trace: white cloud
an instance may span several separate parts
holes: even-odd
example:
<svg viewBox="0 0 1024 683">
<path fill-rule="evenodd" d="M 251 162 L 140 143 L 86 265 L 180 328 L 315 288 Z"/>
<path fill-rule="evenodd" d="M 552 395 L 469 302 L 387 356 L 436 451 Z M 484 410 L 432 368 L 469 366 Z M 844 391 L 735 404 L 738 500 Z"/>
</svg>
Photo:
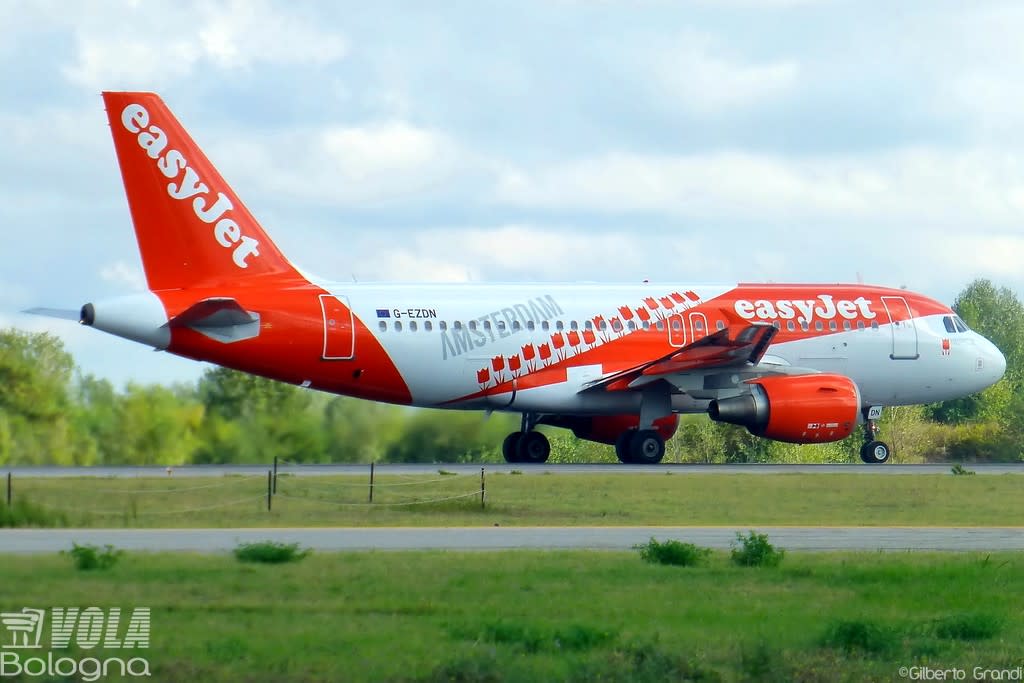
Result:
<svg viewBox="0 0 1024 683">
<path fill-rule="evenodd" d="M 344 57 L 348 49 L 346 40 L 338 33 L 327 30 L 283 5 L 273 5 L 265 0 L 232 1 L 218 4 L 199 2 L 170 5 L 130 2 L 116 4 L 117 13 L 94 13 L 91 6 L 83 6 L 78 20 L 64 17 L 74 28 L 76 50 L 73 61 L 62 68 L 66 78 L 78 85 L 96 90 L 118 87 L 152 90 L 189 76 L 204 62 L 223 70 L 246 69 L 262 64 L 285 65 L 325 65 Z"/>
<path fill-rule="evenodd" d="M 130 265 L 123 261 L 117 261 L 101 267 L 100 276 L 102 280 L 113 284 L 131 291 L 146 291 L 147 287 L 144 273 L 138 265 Z"/>
<path fill-rule="evenodd" d="M 800 72 L 799 64 L 792 60 L 775 60 L 761 63 L 744 61 L 725 55 L 709 35 L 691 31 L 682 31 L 671 46 L 654 48 L 645 54 L 641 66 L 649 72 L 654 97 L 671 99 L 687 110 L 708 115 L 749 106 L 790 91 L 797 85 Z"/>
<path fill-rule="evenodd" d="M 328 126 L 320 128 L 292 130 L 224 141 L 211 147 L 211 159 L 225 159 L 222 170 L 227 178 L 238 177 L 251 187 L 293 199 L 310 200 L 328 204 L 342 204 L 406 199 L 445 185 L 468 161 L 461 149 L 443 133 L 419 127 L 400 121 L 387 121 L 358 126 Z"/>
</svg>

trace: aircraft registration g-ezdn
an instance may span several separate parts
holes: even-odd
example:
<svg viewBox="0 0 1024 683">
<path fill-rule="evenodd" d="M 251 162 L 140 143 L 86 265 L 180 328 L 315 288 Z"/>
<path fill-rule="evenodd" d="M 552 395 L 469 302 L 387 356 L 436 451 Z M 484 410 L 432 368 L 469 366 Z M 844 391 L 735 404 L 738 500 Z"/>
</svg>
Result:
<svg viewBox="0 0 1024 683">
<path fill-rule="evenodd" d="M 946 305 L 910 291 L 862 285 L 816 284 L 362 284 L 325 281 L 292 266 L 159 97 L 154 93 L 108 92 L 103 95 L 149 291 L 82 306 L 80 323 L 179 355 L 318 390 L 391 403 L 434 408 L 520 412 L 522 427 L 504 440 L 503 453 L 508 462 L 542 463 L 551 449 L 538 424 L 569 428 L 580 438 L 613 445 L 621 462 L 659 463 L 682 413 L 707 413 L 712 419 L 744 426 L 755 435 L 797 444 L 842 440 L 863 424 L 865 463 L 887 462 L 891 449 L 875 436 L 882 407 L 940 401 L 976 392 L 1001 379 L 1006 361 L 994 345 L 973 331 Z"/>
</svg>

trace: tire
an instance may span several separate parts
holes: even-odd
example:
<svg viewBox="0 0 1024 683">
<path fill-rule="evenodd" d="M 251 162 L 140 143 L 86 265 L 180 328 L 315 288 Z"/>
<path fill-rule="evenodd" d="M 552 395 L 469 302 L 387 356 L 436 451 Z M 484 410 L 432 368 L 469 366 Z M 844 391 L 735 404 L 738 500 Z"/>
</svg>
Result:
<svg viewBox="0 0 1024 683">
<path fill-rule="evenodd" d="M 539 464 L 546 462 L 550 454 L 550 445 L 544 434 L 539 432 L 531 431 L 532 432 L 523 433 L 517 445 L 517 461 L 522 463 Z"/>
<path fill-rule="evenodd" d="M 504 458 L 507 463 L 516 463 L 520 462 L 518 458 L 518 445 L 522 437 L 522 432 L 512 432 L 504 440 L 502 446 L 502 453 Z"/>
<path fill-rule="evenodd" d="M 631 437 L 635 434 L 635 430 L 624 430 L 617 439 L 614 447 L 618 459 L 621 463 L 628 464 L 632 463 L 630 448 Z"/>
<path fill-rule="evenodd" d="M 863 445 L 860 452 L 862 461 L 868 464 L 883 464 L 889 461 L 892 452 L 886 443 L 879 441 L 872 441 Z"/>
<path fill-rule="evenodd" d="M 639 430 L 633 434 L 629 445 L 630 459 L 633 464 L 659 464 L 663 458 L 665 451 L 665 444 L 663 439 L 656 430 Z"/>
</svg>

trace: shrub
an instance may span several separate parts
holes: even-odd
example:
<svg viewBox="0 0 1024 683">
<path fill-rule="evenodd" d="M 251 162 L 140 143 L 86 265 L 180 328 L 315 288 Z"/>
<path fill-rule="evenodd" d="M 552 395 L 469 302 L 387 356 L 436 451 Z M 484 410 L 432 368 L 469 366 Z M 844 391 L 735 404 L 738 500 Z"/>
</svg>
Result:
<svg viewBox="0 0 1024 683">
<path fill-rule="evenodd" d="M 298 561 L 312 553 L 311 549 L 301 549 L 298 543 L 287 544 L 279 542 L 264 541 L 242 544 L 236 547 L 233 552 L 238 560 L 244 562 L 254 562 L 272 564 L 277 564 Z"/>
<path fill-rule="evenodd" d="M 781 549 L 777 549 L 769 542 L 766 534 L 759 534 L 751 530 L 746 536 L 737 531 L 735 544 L 731 552 L 732 563 L 742 566 L 773 567 L 778 566 L 782 559 L 785 551 Z"/>
<path fill-rule="evenodd" d="M 828 627 L 821 643 L 826 647 L 844 651 L 848 653 L 857 652 L 863 652 L 873 654 L 880 654 L 886 652 L 893 646 L 897 635 L 894 630 L 869 621 L 853 620 L 842 620 L 833 623 Z"/>
<path fill-rule="evenodd" d="M 652 537 L 647 544 L 635 546 L 643 560 L 652 563 L 690 567 L 698 565 L 710 556 L 712 549 L 699 547 L 691 543 L 686 543 L 671 539 L 661 542 Z"/>
<path fill-rule="evenodd" d="M 954 465 L 951 469 L 951 473 L 958 476 L 969 475 L 974 475 L 975 471 L 967 469 L 962 465 L 958 463 Z"/>
<path fill-rule="evenodd" d="M 16 497 L 11 506 L 0 504 L 0 528 L 5 527 L 54 527 L 67 526 L 67 517 L 63 512 L 54 511 L 39 505 L 34 504 L 26 498 Z"/>
<path fill-rule="evenodd" d="M 69 551 L 61 551 L 70 555 L 77 570 L 87 571 L 108 569 L 115 565 L 125 552 L 109 544 L 105 545 L 102 549 L 93 545 L 79 545 L 73 542 L 73 548 Z"/>
<path fill-rule="evenodd" d="M 937 620 L 935 627 L 935 633 L 939 638 L 969 641 L 988 639 L 996 635 L 1000 629 L 1001 625 L 999 620 L 993 616 L 981 614 L 964 614 L 952 616 Z"/>
</svg>

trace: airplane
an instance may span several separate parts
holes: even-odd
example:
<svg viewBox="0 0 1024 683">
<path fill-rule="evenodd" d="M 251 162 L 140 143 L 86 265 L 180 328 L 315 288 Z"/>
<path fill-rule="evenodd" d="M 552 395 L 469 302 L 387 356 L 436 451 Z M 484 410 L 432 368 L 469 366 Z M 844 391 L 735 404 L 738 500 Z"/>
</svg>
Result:
<svg viewBox="0 0 1024 683">
<path fill-rule="evenodd" d="M 1006 363 L 999 350 L 941 302 L 906 290 L 856 284 L 704 284 L 694 283 L 578 284 L 572 283 L 464 284 L 356 283 L 327 281 L 299 269 L 286 258 L 156 93 L 104 92 L 103 97 L 149 291 L 84 305 L 76 315 L 81 324 L 182 356 L 321 391 L 410 406 L 520 413 L 522 427 L 505 438 L 501 451 L 509 463 L 544 463 L 551 447 L 539 424 L 570 429 L 577 437 L 614 446 L 619 461 L 636 464 L 659 464 L 683 413 L 704 413 L 714 420 L 743 426 L 759 437 L 800 444 L 838 441 L 863 428 L 862 461 L 875 464 L 890 461 L 891 448 L 877 436 L 882 407 L 943 401 L 980 391 L 1001 379 Z"/>
</svg>

